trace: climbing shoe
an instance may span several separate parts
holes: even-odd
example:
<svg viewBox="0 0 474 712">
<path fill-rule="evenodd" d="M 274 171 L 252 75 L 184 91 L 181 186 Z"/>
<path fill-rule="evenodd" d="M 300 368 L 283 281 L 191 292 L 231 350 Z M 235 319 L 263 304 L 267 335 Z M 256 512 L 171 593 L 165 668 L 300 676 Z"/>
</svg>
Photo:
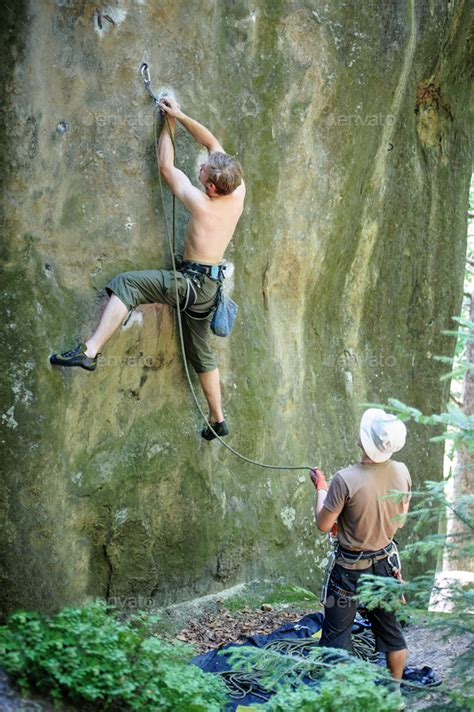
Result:
<svg viewBox="0 0 474 712">
<path fill-rule="evenodd" d="M 218 423 L 211 423 L 211 425 L 216 434 L 221 437 L 225 436 L 229 434 L 229 430 L 225 421 L 224 420 Z M 215 439 L 216 436 L 209 426 L 202 430 L 201 434 L 203 438 L 209 441 Z"/>
<path fill-rule="evenodd" d="M 87 347 L 84 343 L 79 343 L 74 349 L 58 354 L 52 354 L 49 359 L 51 364 L 66 367 L 80 367 L 89 371 L 94 371 L 97 366 L 97 356 L 93 358 L 87 356 L 85 352 Z"/>
</svg>

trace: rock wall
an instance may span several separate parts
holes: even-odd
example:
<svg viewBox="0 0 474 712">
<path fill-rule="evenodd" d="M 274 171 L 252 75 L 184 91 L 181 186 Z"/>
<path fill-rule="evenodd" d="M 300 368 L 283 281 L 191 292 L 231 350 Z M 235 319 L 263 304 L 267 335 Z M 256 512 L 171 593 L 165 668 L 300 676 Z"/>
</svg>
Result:
<svg viewBox="0 0 474 712">
<path fill-rule="evenodd" d="M 250 457 L 276 464 L 320 464 L 329 474 L 357 457 L 355 443 L 362 404 L 395 396 L 430 413 L 443 406 L 448 388 L 438 380 L 444 369 L 432 356 L 452 353 L 454 340 L 441 334 L 460 307 L 472 147 L 468 89 L 473 67 L 468 51 L 469 3 L 462 0 L 221 1 L 121 0 L 104 5 L 82 0 L 20 0 L 1 5 L 3 253 L 2 437 L 4 472 L 1 482 L 1 612 L 22 606 L 48 610 L 92 596 L 107 596 L 119 602 L 168 604 L 254 578 L 284 575 L 314 590 L 318 584 L 327 546 L 313 532 L 313 490 L 305 473 L 261 470 L 240 461 L 216 443 L 201 442 L 200 420 L 189 394 L 176 341 L 174 314 L 160 304 L 141 307 L 107 345 L 97 373 L 51 369 L 47 355 L 89 335 L 100 312 L 104 285 L 116 272 L 170 265 L 164 218 L 170 215 L 169 194 L 161 205 L 153 149 L 152 106 L 138 75 L 141 61 L 149 62 L 155 88 L 172 87 L 185 111 L 209 126 L 244 166 L 248 190 L 246 209 L 227 256 L 235 269 L 229 287 L 241 310 L 233 336 L 216 344 L 232 446 Z M 417 484 L 441 475 L 441 449 L 413 430 L 403 454 Z M 178 134 L 178 164 L 195 177 L 200 150 L 182 129 Z M 181 210 L 178 217 L 181 234 L 186 218 Z"/>
</svg>

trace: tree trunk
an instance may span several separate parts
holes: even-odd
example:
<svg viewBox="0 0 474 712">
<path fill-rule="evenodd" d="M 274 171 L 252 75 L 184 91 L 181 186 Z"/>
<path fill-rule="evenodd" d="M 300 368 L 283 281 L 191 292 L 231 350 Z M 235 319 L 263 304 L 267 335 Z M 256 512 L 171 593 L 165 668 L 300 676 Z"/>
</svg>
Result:
<svg viewBox="0 0 474 712">
<path fill-rule="evenodd" d="M 463 554 L 463 546 L 472 541 L 473 531 L 455 512 L 448 508 L 447 519 L 447 533 L 450 537 L 448 541 L 456 544 L 456 550 L 446 549 L 444 555 L 443 570 L 459 570 L 474 573 L 474 558 Z M 456 452 L 453 467 L 452 487 L 450 489 L 450 498 L 454 511 L 459 506 L 459 502 L 462 497 L 472 494 L 472 488 L 474 468 L 474 453 L 469 451 L 465 446 L 461 446 Z M 464 376 L 462 392 L 462 410 L 467 415 L 472 415 L 474 411 L 474 341 L 468 343 L 466 351 L 466 360 L 470 366 Z M 474 323 L 474 291 L 470 298 L 469 317 L 470 321 Z M 472 520 L 472 513 L 464 513 L 464 519 L 468 516 Z"/>
</svg>

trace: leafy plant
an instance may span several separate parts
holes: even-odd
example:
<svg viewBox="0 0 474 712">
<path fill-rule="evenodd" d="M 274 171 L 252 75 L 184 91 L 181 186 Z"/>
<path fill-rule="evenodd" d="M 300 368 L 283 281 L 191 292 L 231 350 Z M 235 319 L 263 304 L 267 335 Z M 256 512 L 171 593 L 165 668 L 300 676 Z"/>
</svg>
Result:
<svg viewBox="0 0 474 712">
<path fill-rule="evenodd" d="M 392 680 L 385 669 L 352 657 L 345 651 L 326 648 L 315 648 L 305 656 L 294 654 L 283 654 L 273 651 L 243 647 L 232 652 L 229 657 L 233 666 L 257 675 L 259 684 L 270 691 L 277 688 L 277 692 L 263 708 L 268 712 L 311 712 L 322 712 L 393 712 L 400 708 L 401 699 L 398 693 L 391 691 Z M 300 684 L 304 681 L 312 683 L 308 685 Z"/>
<path fill-rule="evenodd" d="M 418 410 L 394 399 L 389 399 L 388 409 L 403 420 L 430 426 L 444 425 L 444 431 L 430 440 L 443 441 L 451 445 L 451 453 L 455 457 L 462 452 L 462 461 L 458 457 L 457 469 L 441 482 L 426 481 L 422 490 L 414 491 L 407 524 L 415 533 L 428 521 L 444 521 L 447 512 L 452 524 L 445 533 L 434 534 L 407 545 L 401 555 L 402 559 L 416 555 L 419 560 L 448 558 L 452 568 L 463 568 L 462 563 L 474 561 L 474 520 L 473 513 L 474 495 L 463 487 L 453 488 L 455 496 L 447 493 L 447 485 L 456 477 L 468 480 L 466 476 L 473 467 L 474 445 L 474 415 L 468 412 L 465 403 L 449 403 L 443 413 L 426 416 Z M 450 601 L 451 611 L 442 615 L 428 617 L 428 624 L 444 629 L 446 635 L 474 633 L 474 617 L 468 613 L 474 611 L 474 592 L 472 587 L 457 583 L 455 576 L 451 583 L 443 583 L 442 588 L 433 583 L 435 571 L 428 571 L 401 585 L 393 580 L 367 576 L 360 577 L 359 597 L 369 609 L 381 606 L 396 611 L 400 610 L 400 591 L 406 593 L 409 602 L 405 609 L 406 614 L 415 613 L 418 608 L 428 608 L 430 598 L 441 597 Z M 474 701 L 470 689 L 470 676 L 465 673 L 474 664 L 474 647 L 471 643 L 463 655 L 458 657 L 450 673 L 458 677 L 457 689 L 450 691 L 440 690 L 443 706 L 449 702 L 452 709 L 474 709 Z M 472 388 L 474 369 L 473 357 L 474 337 L 474 322 L 468 319 L 456 319 L 460 327 L 459 338 L 460 346 L 454 359 L 443 359 L 452 365 L 451 377 L 463 377 L 468 388 Z M 472 397 L 465 386 L 464 393 L 468 402 Z M 439 709 L 436 702 L 431 709 Z M 400 493 L 392 493 L 393 498 Z"/>
<path fill-rule="evenodd" d="M 67 608 L 52 617 L 45 617 L 33 612 L 18 611 L 10 616 L 5 626 L 0 627 L 0 660 L 7 672 L 14 676 L 24 692 L 32 685 L 47 692 L 57 701 L 66 696 L 71 698 L 100 704 L 102 710 L 180 710 L 192 712 L 217 712 L 222 709 L 225 698 L 225 688 L 217 678 L 188 663 L 193 654 L 192 648 L 180 643 L 172 644 L 150 634 L 155 618 L 138 615 L 126 621 L 120 621 L 108 608 L 104 602 L 97 601 L 83 608 Z"/>
<path fill-rule="evenodd" d="M 272 698 L 266 708 L 270 712 L 327 712 L 376 712 L 393 712 L 400 709 L 400 695 L 389 691 L 385 686 L 374 684 L 373 670 L 362 669 L 359 665 L 350 664 L 343 666 L 333 667 L 324 677 L 318 690 L 305 686 L 301 686 L 297 689 L 285 688 Z"/>
</svg>

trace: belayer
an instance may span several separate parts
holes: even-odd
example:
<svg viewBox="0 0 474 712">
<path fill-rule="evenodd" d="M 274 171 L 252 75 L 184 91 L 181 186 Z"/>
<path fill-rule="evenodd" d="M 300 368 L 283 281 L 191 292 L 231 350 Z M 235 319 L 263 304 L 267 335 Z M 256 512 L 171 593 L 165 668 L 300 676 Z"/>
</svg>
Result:
<svg viewBox="0 0 474 712">
<path fill-rule="evenodd" d="M 370 408 L 362 415 L 358 444 L 362 451 L 361 461 L 337 472 L 328 486 L 323 472 L 316 468 L 309 473 L 317 490 L 315 513 L 317 528 L 323 532 L 329 532 L 337 521 L 337 546 L 330 560 L 323 585 L 321 601 L 325 608 L 320 645 L 351 650 L 351 630 L 357 607 L 358 581 L 363 574 L 401 578 L 400 562 L 396 545 L 393 538 L 398 528 L 402 527 L 408 510 L 411 490 L 411 479 L 407 468 L 403 463 L 392 460 L 391 456 L 405 445 L 406 427 L 399 419 L 378 408 Z M 405 639 L 395 614 L 382 608 L 376 608 L 367 612 L 375 638 L 377 650 L 385 653 L 388 668 L 395 679 L 401 679 L 407 652 Z M 387 495 L 395 491 L 407 493 L 401 500 Z"/>
<path fill-rule="evenodd" d="M 71 350 L 51 355 L 50 362 L 55 365 L 82 368 L 93 372 L 96 368 L 98 355 L 105 344 L 124 320 L 130 310 L 143 303 L 164 303 L 181 309 L 186 357 L 197 373 L 209 407 L 209 422 L 218 435 L 223 436 L 229 432 L 223 415 L 219 372 L 209 341 L 214 306 L 224 278 L 223 257 L 243 210 L 245 191 L 242 168 L 237 160 L 226 153 L 219 142 L 208 129 L 182 112 L 175 99 L 165 96 L 159 103 L 160 109 L 167 114 L 156 148 L 161 174 L 174 194 L 190 213 L 186 232 L 183 258 L 176 273 L 172 270 L 151 270 L 126 272 L 115 276 L 105 287 L 110 298 L 94 333 L 85 343 L 81 343 Z M 208 149 L 209 155 L 200 167 L 199 180 L 205 191 L 194 186 L 186 175 L 174 165 L 173 137 L 177 119 L 197 141 Z M 215 436 L 208 426 L 201 431 L 204 438 L 211 441 Z M 176 281 L 179 299 L 176 304 Z"/>
</svg>

